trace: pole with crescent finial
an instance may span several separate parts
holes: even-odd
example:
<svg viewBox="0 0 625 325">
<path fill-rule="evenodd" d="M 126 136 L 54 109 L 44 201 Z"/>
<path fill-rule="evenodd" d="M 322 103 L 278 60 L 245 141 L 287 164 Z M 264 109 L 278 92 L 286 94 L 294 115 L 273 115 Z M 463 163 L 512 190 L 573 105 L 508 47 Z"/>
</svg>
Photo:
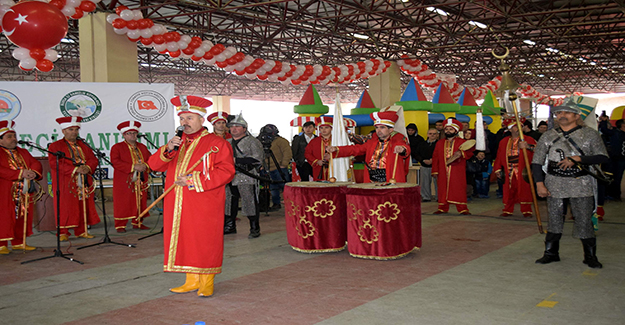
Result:
<svg viewBox="0 0 625 325">
<path fill-rule="evenodd" d="M 499 89 L 503 91 L 502 98 L 511 102 L 514 112 L 515 119 L 519 132 L 520 141 L 525 142 L 522 126 L 520 122 L 519 114 L 516 102 L 518 97 L 515 90 L 521 86 L 510 76 L 510 67 L 503 61 L 509 54 L 509 50 L 507 47 L 505 55 L 496 55 L 493 49 L 491 52 L 494 57 L 501 60 L 501 64 L 498 68 L 502 73 L 502 81 Z M 533 202 L 539 233 L 544 233 L 541 220 L 540 212 L 536 195 L 536 191 L 531 170 L 531 162 L 528 157 L 527 149 L 524 146 L 522 149 L 525 166 L 532 195 Z"/>
</svg>

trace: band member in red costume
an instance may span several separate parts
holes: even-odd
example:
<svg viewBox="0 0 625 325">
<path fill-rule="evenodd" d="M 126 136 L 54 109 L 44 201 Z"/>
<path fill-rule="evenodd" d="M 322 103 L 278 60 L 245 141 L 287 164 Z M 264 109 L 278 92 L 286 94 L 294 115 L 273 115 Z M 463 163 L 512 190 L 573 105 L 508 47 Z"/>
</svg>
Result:
<svg viewBox="0 0 625 325">
<path fill-rule="evenodd" d="M 370 140 L 363 144 L 337 147 L 328 147 L 327 152 L 332 153 L 334 157 L 347 157 L 352 156 L 365 155 L 365 162 L 368 172 L 365 176 L 365 182 L 376 182 L 380 183 L 389 182 L 393 179 L 399 183 L 405 183 L 407 180 L 407 175 L 409 167 L 410 151 L 410 147 L 406 137 L 400 133 L 394 131 L 395 122 L 399 119 L 397 113 L 390 111 L 385 112 L 375 112 L 369 115 L 374 122 L 376 131 Z"/>
<path fill-rule="evenodd" d="M 33 250 L 37 248 L 26 245 L 24 238 L 24 216 L 27 215 L 26 224 L 26 236 L 32 235 L 32 222 L 34 199 L 34 193 L 29 193 L 28 188 L 34 188 L 32 182 L 42 179 L 42 165 L 27 150 L 17 147 L 17 137 L 14 128 L 15 122 L 8 120 L 0 121 L 0 190 L 1 194 L 0 199 L 0 254 L 9 254 L 8 241 L 11 241 L 13 250 Z"/>
<path fill-rule="evenodd" d="M 332 134 L 332 129 L 333 117 L 321 116 L 316 119 L 316 123 L 318 126 L 320 136 L 312 138 L 306 147 L 305 152 L 305 157 L 312 167 L 312 175 L 315 181 L 319 181 L 328 180 L 328 161 L 324 159 L 327 147 L 331 146 Z"/>
<path fill-rule="evenodd" d="M 74 229 L 75 236 L 88 239 L 94 237 L 87 232 L 87 225 L 93 225 L 98 223 L 100 219 L 97 213 L 93 193 L 95 189 L 95 183 L 92 176 L 98 166 L 98 161 L 92 150 L 82 141 L 78 139 L 81 125 L 82 117 L 70 116 L 56 119 L 61 128 L 64 138 L 50 144 L 48 151 L 53 152 L 62 152 L 66 158 L 59 158 L 59 177 L 60 197 L 60 241 L 67 241 L 70 237 L 69 229 Z M 53 187 L 55 193 L 57 188 L 56 163 L 57 158 L 49 153 L 48 158 L 51 170 Z M 57 200 L 54 199 L 55 213 L 57 212 Z"/>
<path fill-rule="evenodd" d="M 115 225 L 117 232 L 122 233 L 126 232 L 126 225 L 130 219 L 134 229 L 139 229 L 146 230 L 151 228 L 144 226 L 138 215 L 147 207 L 147 197 L 149 170 L 147 164 L 147 160 L 151 155 L 147 148 L 147 146 L 137 141 L 141 123 L 134 121 L 126 121 L 119 124 L 117 128 L 122 134 L 124 141 L 118 143 L 112 146 L 110 155 L 114 169 L 113 190 L 113 194 Z M 147 213 L 143 218 L 148 217 Z"/>
<path fill-rule="evenodd" d="M 471 148 L 460 149 L 460 146 L 467 140 L 458 137 L 458 133 L 462 130 L 462 124 L 455 119 L 450 118 L 445 122 L 443 131 L 445 138 L 438 141 L 434 150 L 432 161 L 432 176 L 437 179 L 438 189 L 438 210 L 433 214 L 440 214 L 449 212 L 449 203 L 455 204 L 459 213 L 465 215 L 470 215 L 467 205 L 466 186 L 466 161 L 472 156 L 472 152 Z"/>
<path fill-rule="evenodd" d="M 232 147 L 226 140 L 207 131 L 203 126 L 206 108 L 213 104 L 205 98 L 194 96 L 178 96 L 171 100 L 177 111 L 183 131 L 181 136 L 176 136 L 149 158 L 149 167 L 156 171 L 167 172 L 166 189 L 174 185 L 174 189 L 164 197 L 164 271 L 186 273 L 186 282 L 181 286 L 169 290 L 175 293 L 184 293 L 196 291 L 201 298 L 213 295 L 215 273 L 221 273 L 223 257 L 223 240 L 225 196 L 225 185 L 232 180 L 235 172 Z"/>
</svg>

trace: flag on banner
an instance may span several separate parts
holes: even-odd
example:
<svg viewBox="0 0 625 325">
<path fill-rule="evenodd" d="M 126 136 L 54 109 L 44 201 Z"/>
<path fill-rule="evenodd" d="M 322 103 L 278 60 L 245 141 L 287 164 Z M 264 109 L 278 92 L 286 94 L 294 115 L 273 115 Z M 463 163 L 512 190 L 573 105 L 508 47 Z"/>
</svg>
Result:
<svg viewBox="0 0 625 325">
<path fill-rule="evenodd" d="M 335 104 L 335 109 L 333 121 L 332 138 L 332 146 L 342 146 L 349 145 L 348 135 L 346 129 L 345 121 L 343 118 L 340 101 L 340 96 L 337 92 Z M 337 181 L 352 181 L 352 173 L 350 169 L 350 160 L 349 156 L 344 158 L 335 158 L 331 160 L 333 164 L 332 169 L 334 174 L 329 177 L 335 177 Z"/>
</svg>

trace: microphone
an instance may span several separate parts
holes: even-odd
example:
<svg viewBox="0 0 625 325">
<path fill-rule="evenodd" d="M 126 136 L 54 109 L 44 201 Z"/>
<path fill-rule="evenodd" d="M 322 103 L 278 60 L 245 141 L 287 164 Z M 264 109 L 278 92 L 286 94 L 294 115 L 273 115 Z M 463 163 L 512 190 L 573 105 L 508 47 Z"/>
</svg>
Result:
<svg viewBox="0 0 625 325">
<path fill-rule="evenodd" d="M 177 137 L 181 137 L 185 128 L 185 127 L 181 125 L 176 130 L 176 135 Z M 174 151 L 178 151 L 179 149 L 179 145 L 177 145 L 174 147 Z"/>
<path fill-rule="evenodd" d="M 140 133 L 136 136 L 139 138 L 143 138 L 147 136 L 146 134 L 140 134 Z"/>
<path fill-rule="evenodd" d="M 75 139 L 85 142 L 84 141 L 84 139 L 79 136 Z"/>
<path fill-rule="evenodd" d="M 30 142 L 28 141 L 18 140 L 18 142 L 17 140 L 18 144 L 23 145 L 30 145 Z"/>
</svg>

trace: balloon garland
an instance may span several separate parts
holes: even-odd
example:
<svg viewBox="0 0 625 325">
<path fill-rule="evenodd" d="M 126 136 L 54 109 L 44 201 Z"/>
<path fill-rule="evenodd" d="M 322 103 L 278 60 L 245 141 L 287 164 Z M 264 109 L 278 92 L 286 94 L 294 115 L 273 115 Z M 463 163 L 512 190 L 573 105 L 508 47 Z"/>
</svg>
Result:
<svg viewBox="0 0 625 325">
<path fill-rule="evenodd" d="M 22 1 L 16 4 L 11 0 L 0 0 L 0 29 L 11 42 L 18 47 L 12 52 L 13 57 L 20 61 L 19 66 L 22 70 L 29 71 L 36 69 L 43 72 L 50 72 L 54 67 L 54 63 L 58 58 L 58 52 L 52 49 L 66 36 L 68 29 L 67 19 L 71 18 L 76 19 L 83 17 L 84 13 L 96 11 L 96 4 L 102 0 L 53 0 L 49 2 L 37 1 Z"/>
<path fill-rule="evenodd" d="M 309 65 L 295 65 L 273 60 L 264 60 L 239 52 L 233 47 L 213 43 L 196 36 L 192 37 L 174 31 L 168 32 L 165 26 L 155 23 L 150 19 L 144 18 L 140 10 L 131 10 L 125 6 L 118 6 L 115 14 L 107 15 L 107 22 L 113 26 L 115 33 L 127 36 L 130 41 L 139 42 L 143 45 L 152 47 L 162 54 L 168 54 L 173 58 L 181 57 L 215 66 L 249 79 L 257 79 L 296 85 L 340 83 L 351 82 L 358 79 L 365 79 L 385 72 L 392 62 L 378 58 L 335 66 Z M 54 63 L 58 58 L 58 52 L 52 49 L 66 36 L 68 29 L 67 19 L 81 19 L 85 13 L 96 11 L 96 4 L 102 0 L 76 0 L 22 1 L 16 4 L 13 0 L 0 0 L 0 30 L 17 47 L 12 53 L 13 57 L 20 61 L 19 66 L 22 70 L 29 71 L 36 69 L 43 72 L 50 72 L 54 67 Z M 476 99 L 483 99 L 489 90 L 494 91 L 501 85 L 501 76 L 497 77 L 480 87 L 465 87 L 440 77 L 418 59 L 409 59 L 407 55 L 403 55 L 397 62 L 401 70 L 417 79 L 422 86 L 433 89 L 444 83 L 456 101 L 464 89 L 467 88 Z M 548 96 L 541 94 L 529 85 L 523 85 L 520 91 L 523 96 L 536 99 L 537 103 L 546 104 L 552 99 Z M 563 99 L 553 99 L 553 105 L 562 105 Z"/>
</svg>

